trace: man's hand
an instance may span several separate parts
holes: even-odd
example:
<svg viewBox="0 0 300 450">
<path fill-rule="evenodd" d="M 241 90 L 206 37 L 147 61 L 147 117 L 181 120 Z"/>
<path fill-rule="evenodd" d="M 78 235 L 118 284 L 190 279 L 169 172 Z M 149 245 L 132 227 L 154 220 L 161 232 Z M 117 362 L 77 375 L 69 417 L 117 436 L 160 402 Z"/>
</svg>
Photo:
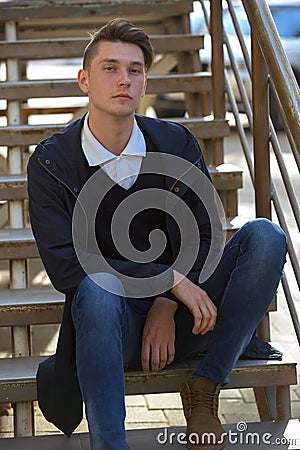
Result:
<svg viewBox="0 0 300 450">
<path fill-rule="evenodd" d="M 188 279 L 174 270 L 174 286 L 171 291 L 179 300 L 186 305 L 194 317 L 194 326 L 192 330 L 192 334 L 199 334 L 204 335 L 209 331 L 214 329 L 217 317 L 217 309 L 216 307 L 209 297 L 207 293 Z"/>
<path fill-rule="evenodd" d="M 178 307 L 178 306 L 174 301 L 161 297 L 157 297 L 152 306 L 148 312 L 143 331 L 141 359 L 143 371 L 147 373 L 151 371 L 156 372 L 162 369 L 173 361 L 175 353 L 175 326 L 174 315 Z"/>
</svg>

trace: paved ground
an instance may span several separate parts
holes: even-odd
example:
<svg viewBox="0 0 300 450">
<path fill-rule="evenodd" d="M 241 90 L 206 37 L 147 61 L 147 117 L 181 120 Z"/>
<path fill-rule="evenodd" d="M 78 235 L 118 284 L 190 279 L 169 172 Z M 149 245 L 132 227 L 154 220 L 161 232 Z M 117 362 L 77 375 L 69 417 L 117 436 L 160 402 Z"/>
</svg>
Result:
<svg viewBox="0 0 300 450">
<path fill-rule="evenodd" d="M 127 413 L 126 428 L 161 427 L 179 425 L 184 425 L 184 421 L 179 394 L 161 394 L 159 395 L 146 395 L 130 396 L 126 398 Z M 220 410 L 221 419 L 224 423 L 251 422 L 259 420 L 253 393 L 251 389 L 221 391 Z M 293 358 L 300 363 L 300 351 L 281 289 L 278 291 L 278 311 L 271 313 L 272 335 L 272 341 L 279 341 L 288 351 Z M 33 327 L 33 340 L 35 353 L 43 352 L 51 354 L 55 346 L 57 335 L 57 328 L 53 326 L 46 326 L 42 327 Z M 253 217 L 253 198 L 249 188 L 249 180 L 245 174 L 244 181 L 244 188 L 241 193 L 241 204 L 240 213 L 249 217 Z M 237 149 L 237 141 L 234 135 L 227 142 L 227 160 L 242 167 L 244 163 Z M 13 424 L 12 417 L 12 410 L 8 410 L 9 415 L 0 418 L 0 437 L 8 437 L 12 435 Z M 52 433 L 57 433 L 56 429 L 44 420 L 36 405 L 36 426 L 37 434 Z M 300 377 L 297 386 L 292 387 L 292 418 L 300 418 Z M 0 329 L 0 350 L 1 356 L 6 356 L 5 349 L 10 347 L 10 341 L 9 330 Z M 291 285 L 294 291 L 297 309 L 300 310 L 300 300 L 297 286 Z M 88 426 L 84 419 L 78 431 L 86 431 Z M 292 176 L 296 176 L 292 164 L 290 168 Z M 296 232 L 292 220 L 290 226 L 292 231 Z"/>
</svg>

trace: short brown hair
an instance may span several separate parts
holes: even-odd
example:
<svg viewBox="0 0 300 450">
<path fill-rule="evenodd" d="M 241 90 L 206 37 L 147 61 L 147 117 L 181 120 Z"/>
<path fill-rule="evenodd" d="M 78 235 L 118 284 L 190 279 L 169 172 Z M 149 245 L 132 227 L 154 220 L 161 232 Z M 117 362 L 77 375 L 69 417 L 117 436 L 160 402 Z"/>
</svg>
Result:
<svg viewBox="0 0 300 450">
<path fill-rule="evenodd" d="M 90 32 L 91 40 L 85 49 L 83 57 L 83 69 L 89 69 L 96 52 L 98 44 L 102 41 L 131 43 L 139 46 L 143 53 L 146 71 L 151 67 L 153 60 L 153 48 L 148 35 L 141 29 L 135 27 L 129 20 L 122 18 L 117 18 L 110 21 L 104 26 L 95 32 L 91 33 Z"/>
</svg>

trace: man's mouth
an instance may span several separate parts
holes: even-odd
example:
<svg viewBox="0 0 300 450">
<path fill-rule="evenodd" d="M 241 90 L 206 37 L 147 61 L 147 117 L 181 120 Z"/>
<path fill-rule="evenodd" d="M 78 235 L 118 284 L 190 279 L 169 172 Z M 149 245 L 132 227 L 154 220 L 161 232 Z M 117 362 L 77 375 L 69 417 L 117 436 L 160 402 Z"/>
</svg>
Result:
<svg viewBox="0 0 300 450">
<path fill-rule="evenodd" d="M 116 95 L 112 98 L 125 98 L 132 99 L 132 98 L 129 94 L 125 93 L 120 93 Z"/>
</svg>

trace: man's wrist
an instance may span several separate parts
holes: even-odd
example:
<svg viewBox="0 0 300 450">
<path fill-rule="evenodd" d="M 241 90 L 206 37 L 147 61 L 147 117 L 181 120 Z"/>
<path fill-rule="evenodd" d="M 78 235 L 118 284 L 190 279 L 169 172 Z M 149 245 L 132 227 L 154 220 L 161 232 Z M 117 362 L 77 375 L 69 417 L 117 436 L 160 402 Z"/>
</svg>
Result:
<svg viewBox="0 0 300 450">
<path fill-rule="evenodd" d="M 166 297 L 158 296 L 154 301 L 154 305 L 160 306 L 164 308 L 165 310 L 169 310 L 171 312 L 169 313 L 173 313 L 174 315 L 178 308 L 178 304 L 174 301 Z"/>
</svg>

